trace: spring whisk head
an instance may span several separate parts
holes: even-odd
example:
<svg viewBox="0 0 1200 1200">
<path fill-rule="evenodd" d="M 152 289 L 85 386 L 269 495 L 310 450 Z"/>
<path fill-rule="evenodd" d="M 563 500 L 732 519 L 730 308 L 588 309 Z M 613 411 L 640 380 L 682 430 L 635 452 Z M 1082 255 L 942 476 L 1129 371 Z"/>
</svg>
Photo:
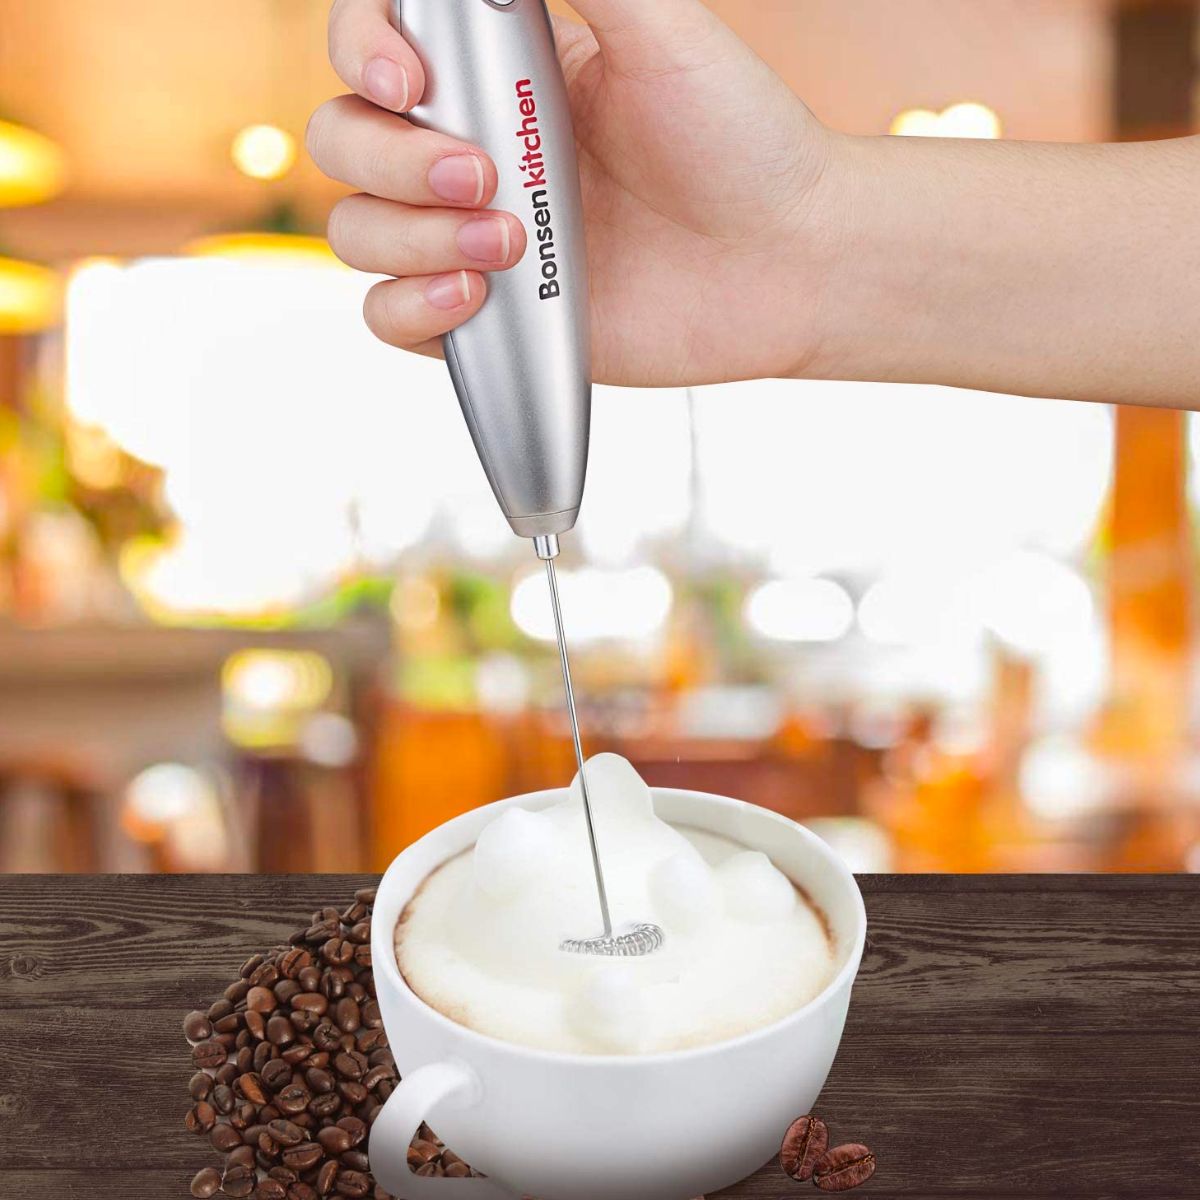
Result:
<svg viewBox="0 0 1200 1200">
<path fill-rule="evenodd" d="M 663 930 L 657 925 L 650 923 L 642 923 L 631 927 L 625 932 L 585 939 L 567 939 L 560 943 L 560 950 L 568 953 L 612 957 L 640 957 L 653 953 L 663 945 L 665 938 Z"/>
</svg>

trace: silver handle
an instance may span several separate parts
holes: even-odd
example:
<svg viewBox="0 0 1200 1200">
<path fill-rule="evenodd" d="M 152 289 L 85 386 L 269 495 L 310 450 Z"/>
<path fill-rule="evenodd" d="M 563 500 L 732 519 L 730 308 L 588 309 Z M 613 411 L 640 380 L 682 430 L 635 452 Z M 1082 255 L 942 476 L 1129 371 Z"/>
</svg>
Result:
<svg viewBox="0 0 1200 1200">
<path fill-rule="evenodd" d="M 586 250 L 578 170 L 571 114 L 545 0 L 394 0 L 399 28 L 421 58 L 428 77 L 425 95 L 410 120 L 479 146 L 494 159 L 500 175 L 495 207 L 518 215 L 530 236 L 526 256 L 514 269 L 489 275 L 489 296 L 478 314 L 444 340 L 447 363 L 480 459 L 505 516 L 518 535 L 531 538 L 566 532 L 574 526 L 584 492 L 591 407 L 590 321 Z"/>
</svg>

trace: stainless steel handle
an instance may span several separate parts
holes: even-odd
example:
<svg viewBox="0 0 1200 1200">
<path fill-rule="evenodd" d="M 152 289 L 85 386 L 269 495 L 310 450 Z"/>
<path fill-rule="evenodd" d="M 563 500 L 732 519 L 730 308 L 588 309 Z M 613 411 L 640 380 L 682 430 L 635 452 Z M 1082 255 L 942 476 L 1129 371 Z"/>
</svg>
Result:
<svg viewBox="0 0 1200 1200">
<path fill-rule="evenodd" d="M 530 538 L 562 533 L 574 526 L 584 491 L 590 424 L 591 378 L 587 260 L 576 150 L 567 95 L 545 0 L 394 0 L 397 24 L 424 63 L 428 88 L 410 120 L 482 147 L 497 163 L 500 183 L 494 207 L 515 213 L 528 231 L 529 247 L 522 262 L 512 270 L 488 275 L 489 295 L 480 313 L 444 340 L 447 363 L 481 461 L 504 514 L 517 534 Z"/>
</svg>

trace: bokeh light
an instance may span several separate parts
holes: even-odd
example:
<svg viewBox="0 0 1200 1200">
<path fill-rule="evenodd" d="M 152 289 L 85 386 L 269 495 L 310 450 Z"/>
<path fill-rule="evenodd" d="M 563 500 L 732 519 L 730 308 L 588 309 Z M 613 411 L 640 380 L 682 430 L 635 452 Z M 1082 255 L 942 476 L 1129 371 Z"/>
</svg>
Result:
<svg viewBox="0 0 1200 1200">
<path fill-rule="evenodd" d="M 277 180 L 286 175 L 294 165 L 297 155 L 296 141 L 290 133 L 271 124 L 254 124 L 244 128 L 235 135 L 231 147 L 231 156 L 239 171 L 252 178 L 262 180 Z"/>
</svg>

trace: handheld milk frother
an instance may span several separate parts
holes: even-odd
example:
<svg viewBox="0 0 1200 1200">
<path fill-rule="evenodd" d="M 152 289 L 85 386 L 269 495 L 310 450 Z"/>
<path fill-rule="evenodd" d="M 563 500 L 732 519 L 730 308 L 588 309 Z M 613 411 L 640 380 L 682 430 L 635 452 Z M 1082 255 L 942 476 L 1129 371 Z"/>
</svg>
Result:
<svg viewBox="0 0 1200 1200">
<path fill-rule="evenodd" d="M 489 296 L 478 314 L 444 339 L 445 358 L 479 457 L 504 515 L 517 535 L 533 539 L 537 556 L 545 562 L 604 933 L 598 938 L 565 941 L 561 949 L 577 953 L 634 956 L 650 953 L 663 943 L 662 929 L 646 923 L 614 935 L 588 790 L 554 563 L 560 552 L 559 536 L 574 527 L 582 500 L 587 464 L 591 398 L 590 343 L 586 246 L 574 136 L 566 90 L 545 0 L 394 0 L 400 29 L 426 66 L 426 87 L 422 102 L 408 114 L 412 122 L 484 148 L 498 166 L 499 186 L 493 206 L 516 214 L 529 232 L 529 249 L 517 267 L 488 276 Z"/>
</svg>

